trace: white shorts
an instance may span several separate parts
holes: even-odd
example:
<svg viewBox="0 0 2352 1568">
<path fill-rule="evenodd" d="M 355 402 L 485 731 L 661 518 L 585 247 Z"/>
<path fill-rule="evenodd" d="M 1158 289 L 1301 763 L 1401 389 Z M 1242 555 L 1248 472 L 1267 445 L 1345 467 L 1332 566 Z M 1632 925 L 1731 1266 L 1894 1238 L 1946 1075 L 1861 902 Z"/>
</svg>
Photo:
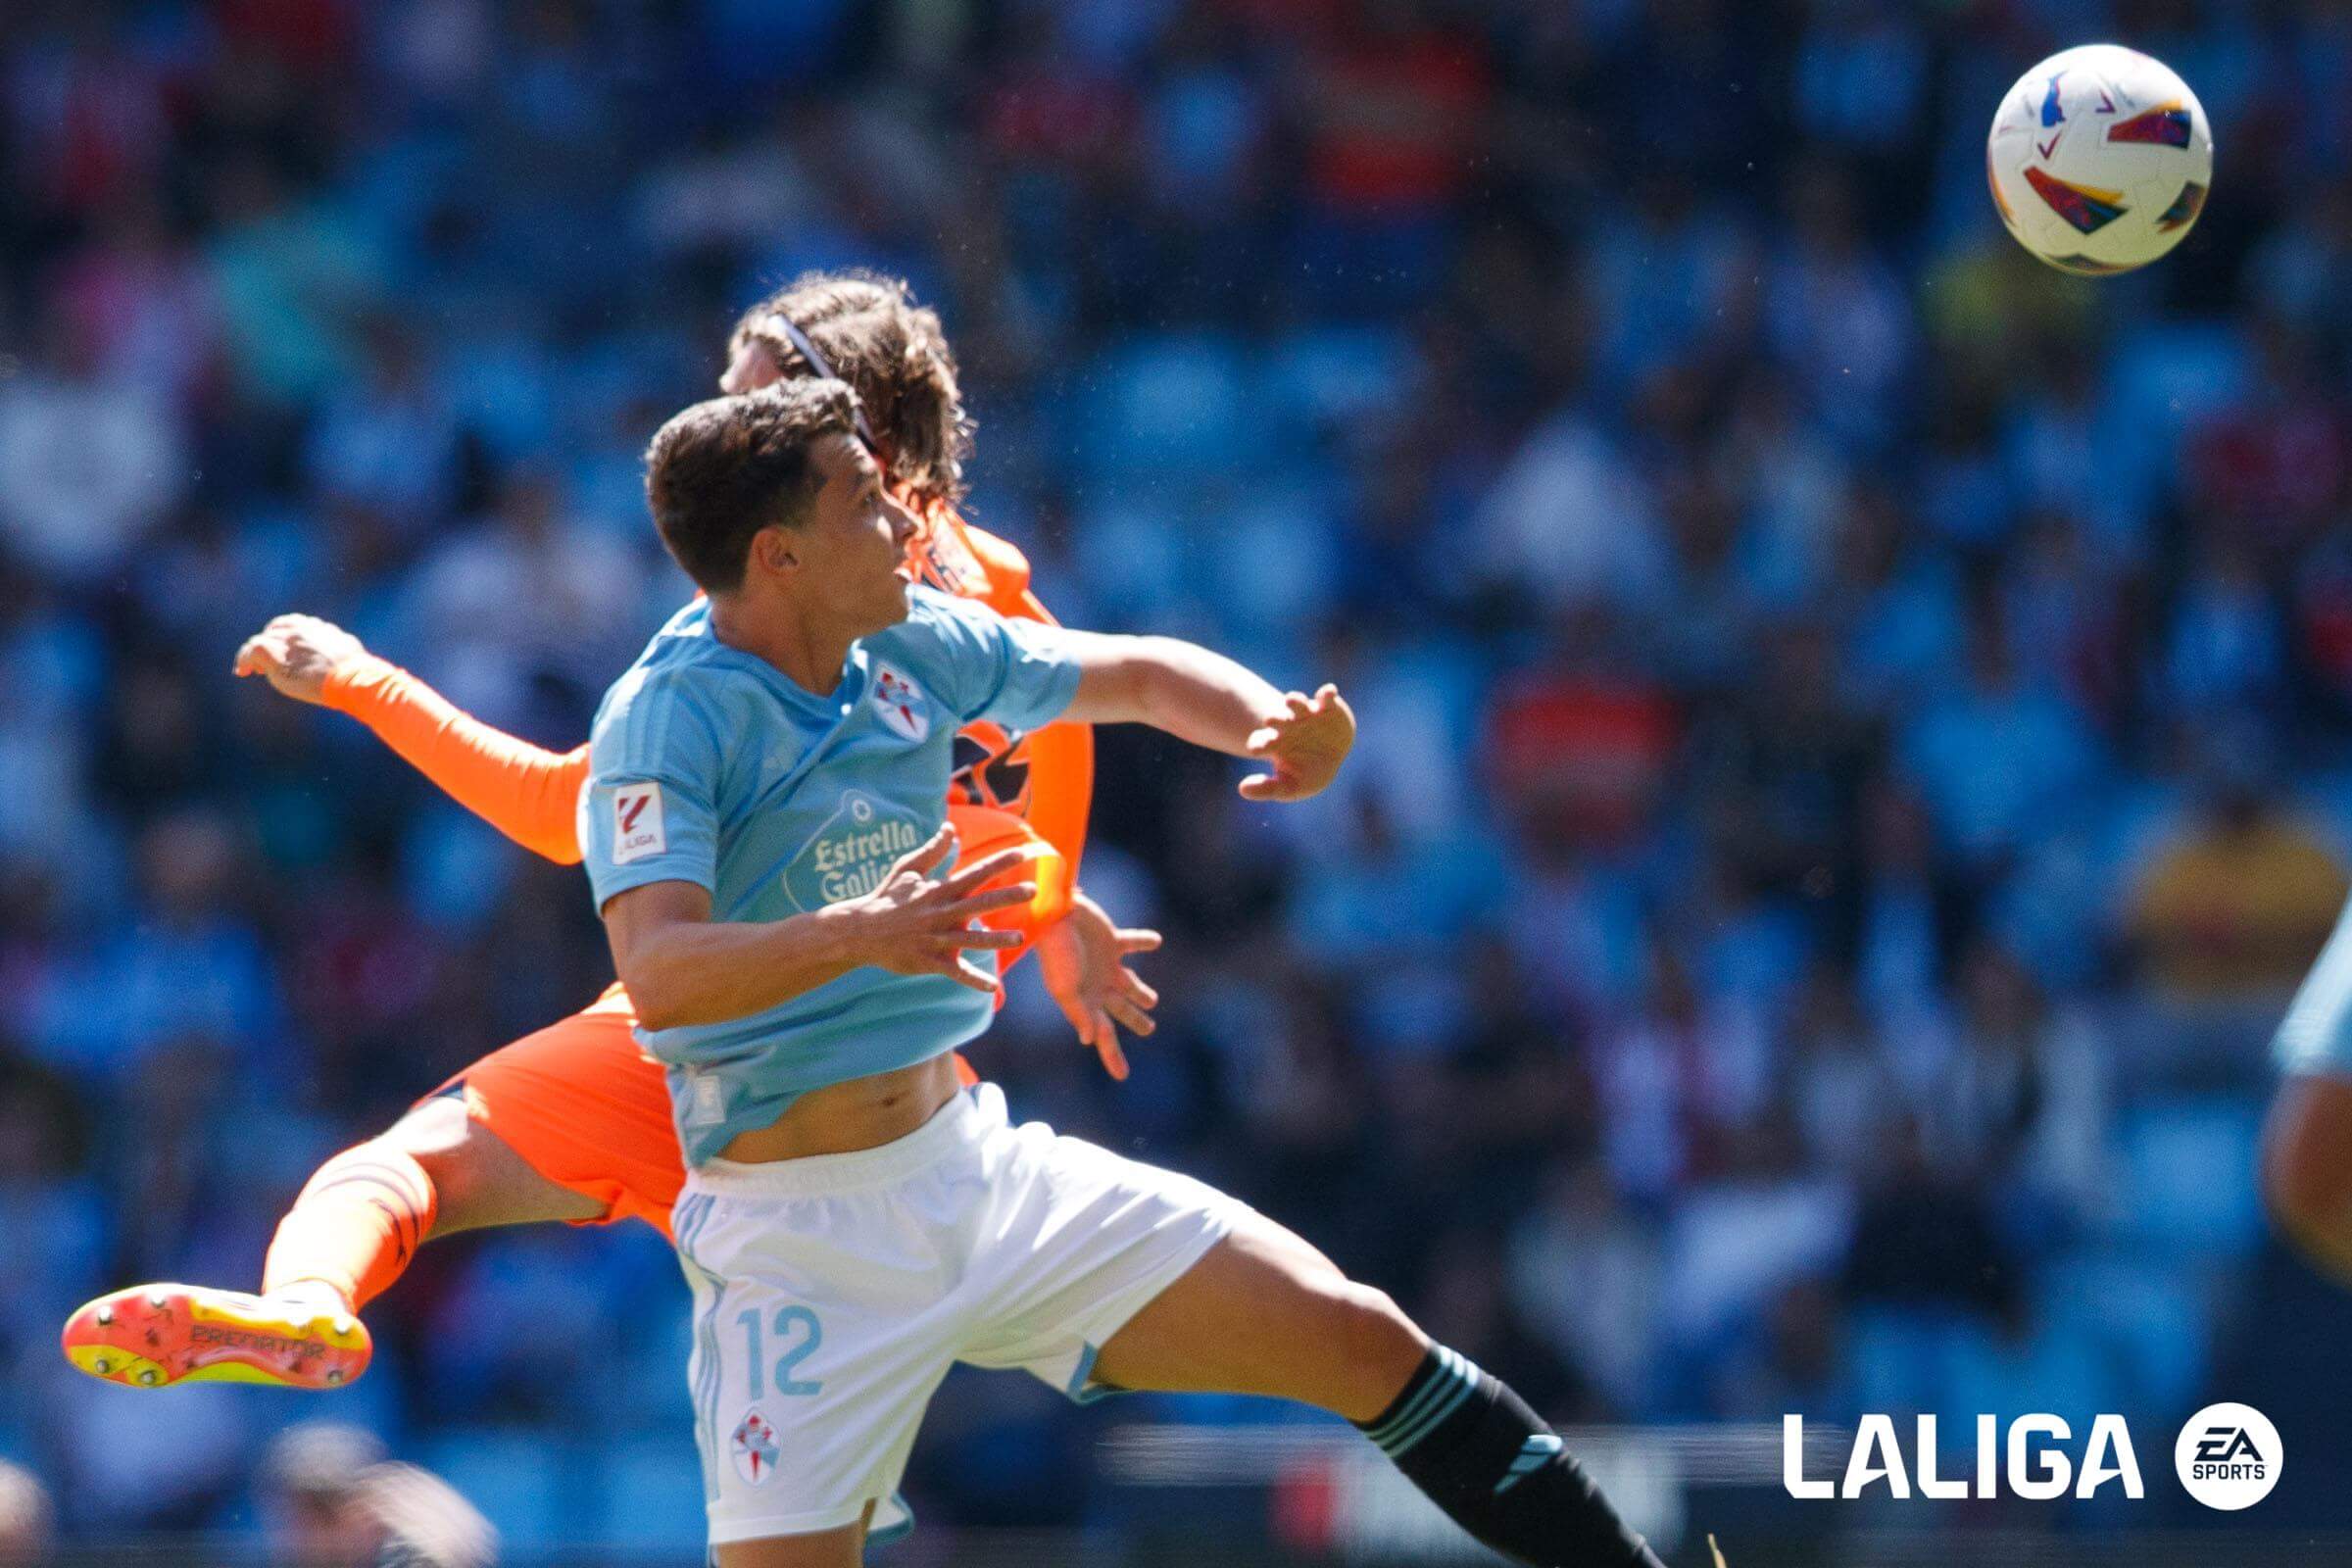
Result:
<svg viewBox="0 0 2352 1568">
<path fill-rule="evenodd" d="M 1107 1392 L 1090 1379 L 1097 1348 L 1231 1230 L 1246 1206 L 1192 1178 L 1127 1159 L 1035 1122 L 1010 1127 L 1001 1090 L 986 1084 L 959 1093 L 914 1134 L 867 1151 L 758 1164 L 711 1161 L 690 1170 L 672 1216 L 676 1245 L 696 1300 L 690 1370 L 712 1544 L 824 1531 L 855 1523 L 874 1505 L 869 1540 L 884 1540 L 912 1526 L 897 1490 L 926 1404 L 953 1362 L 1026 1371 L 1080 1400 Z"/>
</svg>

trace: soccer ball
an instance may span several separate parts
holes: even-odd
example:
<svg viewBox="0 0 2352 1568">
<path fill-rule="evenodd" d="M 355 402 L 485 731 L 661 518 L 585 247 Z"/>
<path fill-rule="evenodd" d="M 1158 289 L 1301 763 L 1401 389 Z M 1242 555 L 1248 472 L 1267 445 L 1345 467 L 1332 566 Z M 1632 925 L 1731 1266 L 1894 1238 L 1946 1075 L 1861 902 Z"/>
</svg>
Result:
<svg viewBox="0 0 2352 1568">
<path fill-rule="evenodd" d="M 1987 172 L 1993 202 L 2010 232 L 2034 255 L 2057 269 L 2083 275 L 2112 274 L 2144 266 L 2173 249 L 2196 221 L 2211 183 L 2212 152 L 2208 119 L 2193 93 L 2174 72 L 2147 55 L 2113 44 L 2096 44 L 2066 50 L 2033 67 L 2002 99 L 1987 139 Z"/>
</svg>

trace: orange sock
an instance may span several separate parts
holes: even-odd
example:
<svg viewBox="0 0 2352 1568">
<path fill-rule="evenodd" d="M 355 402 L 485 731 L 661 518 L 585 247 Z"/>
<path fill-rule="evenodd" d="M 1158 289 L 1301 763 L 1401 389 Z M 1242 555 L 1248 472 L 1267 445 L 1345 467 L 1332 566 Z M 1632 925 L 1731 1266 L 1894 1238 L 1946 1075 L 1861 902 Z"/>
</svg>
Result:
<svg viewBox="0 0 2352 1568">
<path fill-rule="evenodd" d="M 318 1169 L 278 1227 L 266 1260 L 263 1289 L 268 1294 L 302 1280 L 326 1283 L 355 1312 L 399 1279 L 433 1227 L 438 1199 L 427 1173 L 411 1155 L 378 1140 L 340 1152 Z"/>
</svg>

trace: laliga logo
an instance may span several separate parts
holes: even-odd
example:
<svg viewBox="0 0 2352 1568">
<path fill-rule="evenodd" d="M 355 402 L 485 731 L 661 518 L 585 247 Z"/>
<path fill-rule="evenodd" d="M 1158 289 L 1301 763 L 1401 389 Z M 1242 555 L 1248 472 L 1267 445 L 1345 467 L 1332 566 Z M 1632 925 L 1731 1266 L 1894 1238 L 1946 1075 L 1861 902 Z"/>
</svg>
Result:
<svg viewBox="0 0 2352 1568">
<path fill-rule="evenodd" d="M 2101 1414 L 2093 1420 L 2079 1471 L 2066 1446 L 2074 1436 L 2066 1420 L 2051 1414 L 2027 1414 L 2010 1423 L 2003 1438 L 1996 1416 L 1977 1416 L 1974 1478 L 1939 1476 L 1936 1416 L 1917 1417 L 1915 1460 L 1908 1463 L 1892 1420 L 1882 1413 L 1862 1417 L 1841 1481 L 1806 1477 L 1803 1418 L 1794 1414 L 1784 1416 L 1784 1486 L 1789 1496 L 1801 1499 L 1859 1498 L 1881 1481 L 1891 1497 L 1918 1495 L 1931 1498 L 1990 1498 L 2000 1495 L 2004 1479 L 2010 1494 L 2033 1500 L 2092 1496 L 2109 1481 L 2121 1481 L 2126 1496 L 2143 1499 L 2146 1491 L 2127 1424 L 2121 1415 Z M 2175 1447 L 2176 1471 L 2193 1499 L 2211 1508 L 2232 1511 L 2252 1507 L 2275 1489 L 2282 1463 L 2282 1444 L 2275 1425 L 2257 1409 L 2227 1401 L 2201 1409 L 2181 1429 Z"/>
<path fill-rule="evenodd" d="M 2067 1421 L 2051 1414 L 2028 1414 L 2012 1422 L 2001 1442 L 1996 1416 L 1977 1416 L 1974 1479 L 1937 1475 L 1937 1419 L 1930 1413 L 1917 1417 L 1916 1466 L 1908 1467 L 1891 1419 L 1880 1413 L 1862 1417 L 1841 1483 L 1803 1477 L 1803 1421 L 1797 1414 L 1784 1417 L 1784 1486 L 1790 1496 L 1802 1499 L 1860 1498 L 1873 1483 L 1884 1481 L 1891 1497 L 1909 1498 L 1915 1473 L 1920 1496 L 1932 1498 L 1999 1497 L 2004 1474 L 2010 1494 L 2033 1500 L 2054 1499 L 2072 1491 L 2077 1497 L 2090 1497 L 2107 1482 L 2120 1480 L 2127 1497 L 2144 1498 L 2144 1485 L 2126 1422 L 2120 1415 L 2102 1414 L 2094 1419 L 2079 1474 L 2064 1445 L 2073 1439 Z"/>
<path fill-rule="evenodd" d="M 2241 1403 L 2227 1402 L 2210 1405 L 2191 1417 L 2177 1441 L 2175 1458 L 2181 1484 L 2197 1501 L 2216 1510 L 2234 1511 L 2249 1507 L 2266 1497 L 2277 1484 L 2282 1463 L 2282 1443 L 2274 1424 L 2258 1410 Z"/>
</svg>

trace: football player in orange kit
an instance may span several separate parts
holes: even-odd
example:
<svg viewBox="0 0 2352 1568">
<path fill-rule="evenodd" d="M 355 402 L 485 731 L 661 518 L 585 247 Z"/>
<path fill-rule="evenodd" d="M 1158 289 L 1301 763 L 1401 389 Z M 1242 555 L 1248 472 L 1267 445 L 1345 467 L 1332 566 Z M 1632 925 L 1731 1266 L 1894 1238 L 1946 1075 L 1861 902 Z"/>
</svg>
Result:
<svg viewBox="0 0 2352 1568">
<path fill-rule="evenodd" d="M 69 1320 L 62 1338 L 68 1359 L 90 1375 L 140 1388 L 210 1379 L 325 1389 L 358 1377 L 371 1354 L 359 1310 L 402 1274 L 423 1241 L 465 1230 L 554 1220 L 592 1225 L 638 1217 L 665 1232 L 684 1173 L 662 1068 L 637 1047 L 633 1005 L 617 983 L 588 1008 L 473 1062 L 381 1135 L 332 1157 L 313 1175 L 271 1242 L 260 1296 L 174 1283 L 138 1286 L 89 1301 Z M 723 391 L 746 392 L 792 375 L 840 376 L 859 394 L 869 441 L 902 498 L 929 524 L 911 549 L 917 573 L 941 590 L 983 601 L 1004 614 L 1047 619 L 1019 552 L 957 515 L 970 430 L 940 320 L 898 280 L 853 272 L 807 275 L 746 312 L 732 336 Z M 1155 996 L 1123 961 L 1158 944 L 1154 933 L 1120 930 L 1075 888 L 1092 788 L 1092 731 L 1059 722 L 1022 738 L 988 729 L 967 735 L 950 813 L 966 867 L 1009 855 L 1036 896 L 990 922 L 1018 934 L 1001 968 L 1035 944 L 1049 992 L 1114 1077 L 1126 1075 L 1116 1030 L 1149 1034 Z M 280 692 L 354 715 L 451 796 L 527 849 L 564 864 L 580 861 L 574 809 L 588 767 L 586 746 L 558 756 L 485 725 L 326 621 L 278 616 L 239 651 L 235 673 L 267 677 Z"/>
</svg>

